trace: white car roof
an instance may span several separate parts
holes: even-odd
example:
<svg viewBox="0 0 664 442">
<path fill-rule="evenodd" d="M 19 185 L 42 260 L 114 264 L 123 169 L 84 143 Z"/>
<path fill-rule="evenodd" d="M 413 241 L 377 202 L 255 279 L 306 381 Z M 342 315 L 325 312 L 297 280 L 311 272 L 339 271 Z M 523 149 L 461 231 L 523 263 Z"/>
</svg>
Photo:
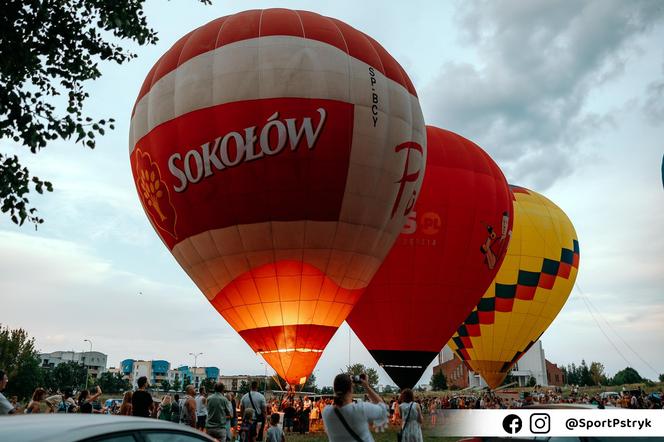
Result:
<svg viewBox="0 0 664 442">
<path fill-rule="evenodd" d="M 214 440 L 200 432 L 185 426 L 162 420 L 125 416 L 119 416 L 100 414 L 57 414 L 24 415 L 6 416 L 0 417 L 0 441 L 33 442 L 74 442 L 115 432 L 149 430 L 174 431 L 188 433 L 199 437 L 203 440 Z"/>
</svg>

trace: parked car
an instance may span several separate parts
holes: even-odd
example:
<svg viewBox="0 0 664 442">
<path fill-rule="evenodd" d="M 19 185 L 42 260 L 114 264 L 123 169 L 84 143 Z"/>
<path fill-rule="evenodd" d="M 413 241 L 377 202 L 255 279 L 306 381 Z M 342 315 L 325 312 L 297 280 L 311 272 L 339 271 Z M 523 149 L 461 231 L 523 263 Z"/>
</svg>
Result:
<svg viewBox="0 0 664 442">
<path fill-rule="evenodd" d="M 161 420 L 123 416 L 113 416 L 102 414 L 89 415 L 69 414 L 47 414 L 43 415 L 23 415 L 0 418 L 0 441 L 25 442 L 200 442 L 213 442 L 214 440 L 203 433 L 188 427 Z"/>
</svg>

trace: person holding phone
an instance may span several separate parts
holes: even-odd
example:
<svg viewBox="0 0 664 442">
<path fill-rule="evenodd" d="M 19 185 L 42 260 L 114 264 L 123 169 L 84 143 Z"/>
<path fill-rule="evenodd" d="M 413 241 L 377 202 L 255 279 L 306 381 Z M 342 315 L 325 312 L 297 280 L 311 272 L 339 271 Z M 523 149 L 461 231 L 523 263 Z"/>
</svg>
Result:
<svg viewBox="0 0 664 442">
<path fill-rule="evenodd" d="M 366 374 L 351 377 L 347 374 L 340 374 L 335 377 L 333 385 L 335 395 L 333 404 L 326 406 L 322 413 L 325 429 L 330 442 L 339 442 L 352 440 L 356 442 L 374 442 L 369 426 L 370 423 L 379 428 L 387 425 L 388 413 L 387 407 L 382 398 L 370 387 Z M 361 385 L 365 391 L 370 402 L 354 403 L 352 395 L 353 383 Z"/>
</svg>

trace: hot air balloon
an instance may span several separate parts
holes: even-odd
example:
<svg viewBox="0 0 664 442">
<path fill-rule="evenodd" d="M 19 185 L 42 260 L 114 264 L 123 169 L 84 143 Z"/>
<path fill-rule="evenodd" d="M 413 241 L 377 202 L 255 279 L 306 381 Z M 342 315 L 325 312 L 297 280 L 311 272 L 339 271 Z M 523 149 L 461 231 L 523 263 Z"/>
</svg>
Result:
<svg viewBox="0 0 664 442">
<path fill-rule="evenodd" d="M 507 182 L 496 163 L 477 145 L 457 134 L 427 125 L 427 161 L 425 177 L 419 198 L 400 236 L 362 297 L 346 320 L 374 358 L 400 388 L 412 388 L 430 363 L 477 303 L 495 276 L 506 251 L 512 222 L 512 198 Z"/>
<path fill-rule="evenodd" d="M 514 198 L 514 226 L 512 238 L 507 251 L 507 255 L 495 279 L 474 310 L 456 332 L 449 345 L 472 371 L 479 372 L 493 390 L 502 383 L 511 368 L 550 325 L 565 303 L 573 287 L 577 275 L 579 263 L 579 245 L 573 225 L 561 209 L 542 195 L 522 187 L 512 186 Z"/>
<path fill-rule="evenodd" d="M 132 171 L 143 208 L 158 235 L 207 298 L 243 339 L 292 385 L 304 383 L 332 335 L 346 317 L 393 244 L 417 196 L 426 164 L 426 133 L 416 91 L 403 69 L 375 40 L 340 21 L 309 12 L 280 9 L 250 10 L 219 18 L 185 35 L 158 60 L 145 79 L 132 113 L 129 144 Z"/>
</svg>

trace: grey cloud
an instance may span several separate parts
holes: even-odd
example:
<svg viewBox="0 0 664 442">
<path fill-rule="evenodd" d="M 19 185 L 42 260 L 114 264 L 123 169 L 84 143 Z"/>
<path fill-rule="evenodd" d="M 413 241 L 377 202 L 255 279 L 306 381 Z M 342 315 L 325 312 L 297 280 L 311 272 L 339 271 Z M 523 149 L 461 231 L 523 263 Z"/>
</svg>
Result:
<svg viewBox="0 0 664 442">
<path fill-rule="evenodd" d="M 646 100 L 644 104 L 643 109 L 648 120 L 655 125 L 660 125 L 664 123 L 664 79 L 660 79 L 659 81 L 655 81 L 649 84 L 646 89 Z M 664 75 L 664 65 L 662 71 Z"/>
<path fill-rule="evenodd" d="M 551 1 L 514 1 L 465 3 L 459 10 L 459 20 L 464 28 L 463 40 L 476 50 L 478 63 L 462 60 L 443 65 L 437 78 L 424 88 L 422 96 L 426 117 L 430 123 L 456 131 L 478 142 L 501 164 L 510 180 L 544 190 L 558 178 L 570 174 L 579 162 L 574 157 L 576 148 L 594 132 L 613 123 L 610 113 L 597 114 L 586 110 L 589 95 L 596 87 L 617 77 L 635 47 L 635 38 L 649 31 L 664 15 L 664 4 L 656 1 L 629 2 L 596 0 L 583 2 Z"/>
</svg>

